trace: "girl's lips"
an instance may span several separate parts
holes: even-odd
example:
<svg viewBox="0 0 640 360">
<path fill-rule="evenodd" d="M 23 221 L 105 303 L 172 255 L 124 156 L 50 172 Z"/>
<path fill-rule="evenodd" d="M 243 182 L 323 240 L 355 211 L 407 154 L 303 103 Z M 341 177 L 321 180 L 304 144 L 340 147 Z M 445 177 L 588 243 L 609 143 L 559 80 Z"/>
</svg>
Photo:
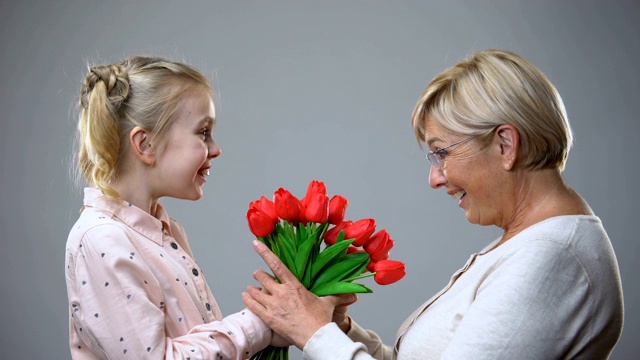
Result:
<svg viewBox="0 0 640 360">
<path fill-rule="evenodd" d="M 210 168 L 208 167 L 206 168 L 204 168 L 198 171 L 198 175 L 203 182 L 204 184 L 206 181 L 206 177 L 208 177 L 210 172 Z"/>
</svg>

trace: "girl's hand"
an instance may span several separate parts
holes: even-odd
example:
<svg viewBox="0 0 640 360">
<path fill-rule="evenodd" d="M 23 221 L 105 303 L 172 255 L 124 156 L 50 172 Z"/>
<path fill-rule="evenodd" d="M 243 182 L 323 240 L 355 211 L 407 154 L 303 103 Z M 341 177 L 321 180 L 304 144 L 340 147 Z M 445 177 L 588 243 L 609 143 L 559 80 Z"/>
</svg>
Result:
<svg viewBox="0 0 640 360">
<path fill-rule="evenodd" d="M 281 282 L 279 283 L 270 275 L 261 270 L 254 271 L 254 278 L 261 284 L 265 291 L 253 286 L 249 286 L 246 292 L 242 294 L 244 302 L 251 311 L 258 316 L 277 333 L 300 349 L 303 349 L 307 342 L 317 330 L 333 320 L 336 306 L 344 304 L 344 310 L 339 310 L 336 314 L 338 319 L 343 322 L 347 319 L 346 314 L 346 305 L 353 303 L 358 298 L 353 294 L 318 297 L 307 290 L 276 256 L 262 243 L 256 240 L 253 244 L 254 248 Z"/>
</svg>

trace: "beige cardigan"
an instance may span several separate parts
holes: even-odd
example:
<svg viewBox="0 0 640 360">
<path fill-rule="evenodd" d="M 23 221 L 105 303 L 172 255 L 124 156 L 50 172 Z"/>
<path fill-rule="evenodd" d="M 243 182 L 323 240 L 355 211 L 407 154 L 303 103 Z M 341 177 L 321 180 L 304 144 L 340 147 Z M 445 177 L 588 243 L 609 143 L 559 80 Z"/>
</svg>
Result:
<svg viewBox="0 0 640 360">
<path fill-rule="evenodd" d="M 497 240 L 477 254 L 473 254 L 463 268 L 456 272 L 447 286 L 417 309 L 404 323 L 398 331 L 395 348 L 383 345 L 375 333 L 363 329 L 354 322 L 347 338 L 334 323 L 320 329 L 305 346 L 302 357 L 309 360 L 328 359 L 421 359 L 606 359 L 615 345 L 622 331 L 623 313 L 622 290 L 617 262 L 612 246 L 599 218 L 592 216 L 559 216 L 544 221 L 530 227 L 497 248 L 491 251 Z"/>
</svg>

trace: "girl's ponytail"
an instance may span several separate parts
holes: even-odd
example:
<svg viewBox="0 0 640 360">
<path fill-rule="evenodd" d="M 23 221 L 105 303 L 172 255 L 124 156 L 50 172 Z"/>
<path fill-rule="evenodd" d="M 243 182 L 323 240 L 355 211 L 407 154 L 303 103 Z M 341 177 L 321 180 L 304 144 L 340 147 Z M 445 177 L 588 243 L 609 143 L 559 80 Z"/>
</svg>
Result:
<svg viewBox="0 0 640 360">
<path fill-rule="evenodd" d="M 110 185 L 110 181 L 113 177 L 118 163 L 120 143 L 119 121 L 122 117 L 119 110 L 128 97 L 130 88 L 125 67 L 117 65 L 91 67 L 81 90 L 80 99 L 81 113 L 78 125 L 80 146 L 78 157 L 78 163 L 80 170 L 91 186 L 97 187 L 106 195 L 118 198 L 120 194 Z"/>
</svg>

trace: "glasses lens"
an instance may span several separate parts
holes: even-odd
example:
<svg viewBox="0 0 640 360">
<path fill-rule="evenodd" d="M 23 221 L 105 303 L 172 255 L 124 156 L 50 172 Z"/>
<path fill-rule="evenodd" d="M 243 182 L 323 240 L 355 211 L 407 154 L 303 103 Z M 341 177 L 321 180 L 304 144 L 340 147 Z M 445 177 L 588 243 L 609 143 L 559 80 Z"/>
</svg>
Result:
<svg viewBox="0 0 640 360">
<path fill-rule="evenodd" d="M 427 158 L 431 163 L 433 165 L 437 168 L 440 168 L 441 165 L 438 156 L 433 152 L 429 152 L 426 156 Z"/>
</svg>

